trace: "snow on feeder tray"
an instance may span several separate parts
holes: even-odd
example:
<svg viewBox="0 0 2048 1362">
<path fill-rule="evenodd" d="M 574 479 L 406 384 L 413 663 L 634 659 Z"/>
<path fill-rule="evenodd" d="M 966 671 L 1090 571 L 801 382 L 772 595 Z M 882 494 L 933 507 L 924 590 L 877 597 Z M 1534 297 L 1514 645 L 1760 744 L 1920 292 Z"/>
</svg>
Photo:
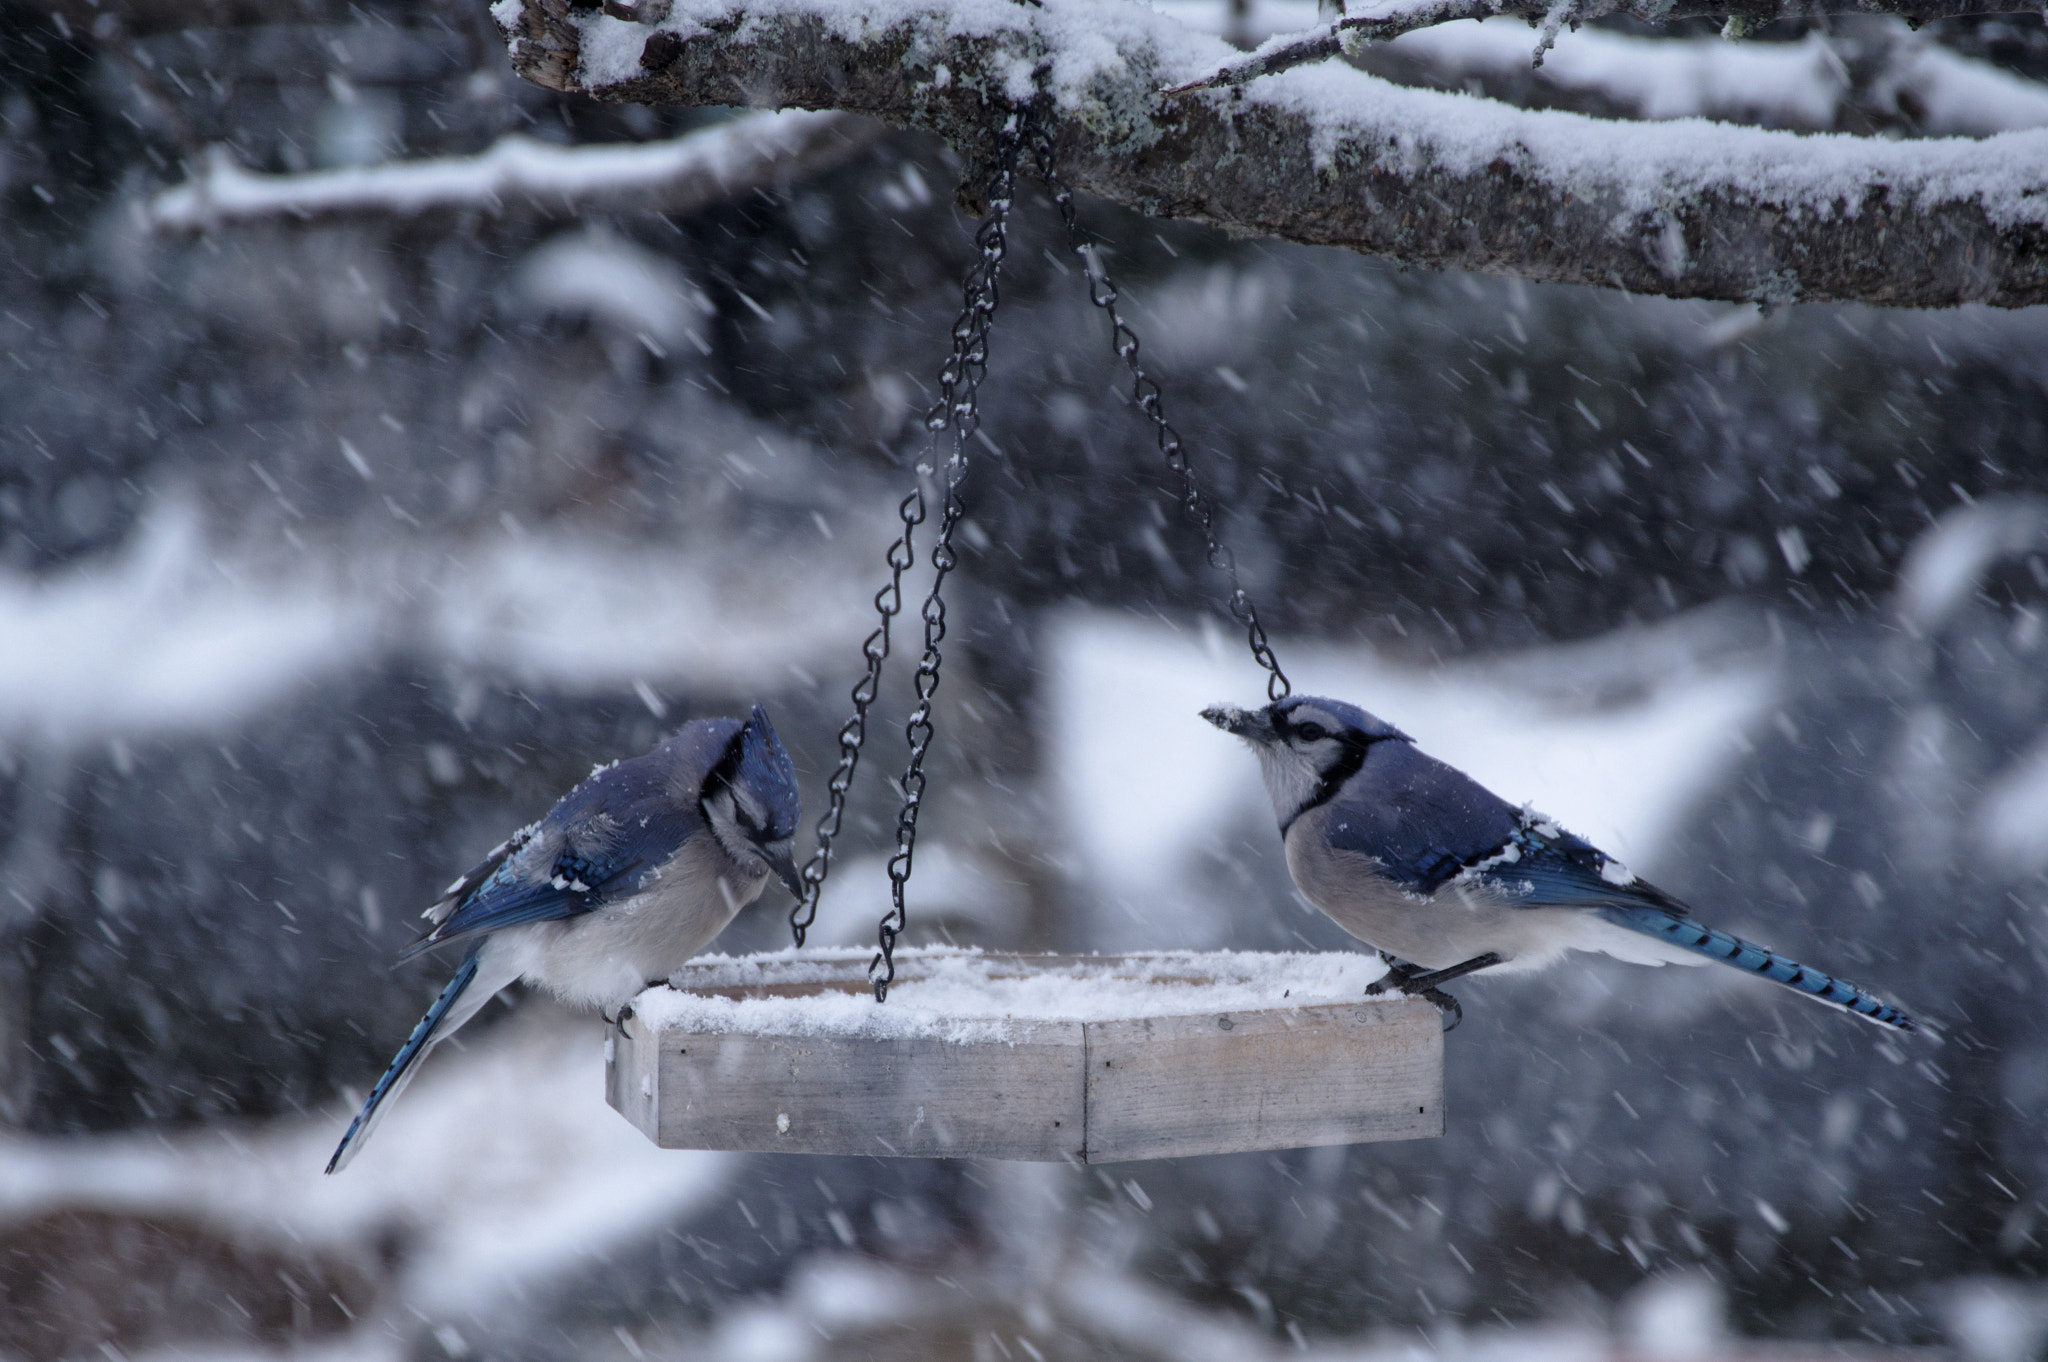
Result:
<svg viewBox="0 0 2048 1362">
<path fill-rule="evenodd" d="M 636 999 L 607 1040 L 607 1100 L 660 1146 L 674 1148 L 1083 1162 L 1087 1163 L 1441 1136 L 1443 1027 L 1436 1007 L 1420 998 L 1362 996 L 1384 967 L 1371 955 L 1165 952 L 1116 956 L 1027 956 L 934 948 L 900 950 L 887 1006 L 873 1000 L 865 950 L 702 958 Z"/>
</svg>

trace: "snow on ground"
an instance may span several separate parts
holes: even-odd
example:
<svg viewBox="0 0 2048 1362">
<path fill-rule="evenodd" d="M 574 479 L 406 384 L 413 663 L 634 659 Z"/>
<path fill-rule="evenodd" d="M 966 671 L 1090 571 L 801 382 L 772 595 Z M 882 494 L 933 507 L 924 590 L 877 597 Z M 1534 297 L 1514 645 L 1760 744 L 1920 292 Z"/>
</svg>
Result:
<svg viewBox="0 0 2048 1362">
<path fill-rule="evenodd" d="M 1742 750 L 1744 730 L 1763 714 L 1776 689 L 1767 663 L 1671 670 L 1637 702 L 1608 710 L 1567 705 L 1556 696 L 1555 656 L 1532 655 L 1529 672 L 1543 687 L 1518 683 L 1512 658 L 1425 671 L 1395 665 L 1368 649 L 1307 646 L 1274 640 L 1298 694 L 1322 694 L 1356 703 L 1412 734 L 1421 750 L 1464 770 L 1513 804 L 1527 802 L 1646 874 L 1688 803 Z M 1204 706 L 1253 701 L 1262 676 L 1222 630 L 1183 631 L 1107 613 L 1077 612 L 1066 616 L 1048 639 L 1053 715 L 1049 769 L 1058 772 L 1067 841 L 1106 895 L 1131 903 L 1135 920 L 1106 945 L 1199 945 L 1175 887 L 1191 878 L 1194 852 L 1221 828 L 1274 825 L 1253 754 L 1199 717 Z M 1641 647 L 1662 649 L 1669 641 L 1645 635 Z"/>
<path fill-rule="evenodd" d="M 0 737 L 17 735 L 67 745 L 125 735 L 220 728 L 312 682 L 384 665 L 394 653 L 496 670 L 520 682 L 577 691 L 645 685 L 744 692 L 763 684 L 782 685 L 793 669 L 836 676 L 856 654 L 868 607 L 864 578 L 852 571 L 853 534 L 772 576 L 743 571 L 712 552 L 637 546 L 574 531 L 496 533 L 425 548 L 394 544 L 383 555 L 307 555 L 302 566 L 244 563 L 208 540 L 196 507 L 174 496 L 153 504 L 128 544 L 112 557 L 43 576 L 0 573 Z"/>
<path fill-rule="evenodd" d="M 0 722 L 0 732 L 23 731 L 64 741 L 127 731 L 171 730 L 218 724 L 346 664 L 375 632 L 372 619 L 347 604 L 275 583 L 239 581 L 210 560 L 197 511 L 185 502 L 166 502 L 155 508 L 113 560 L 42 576 L 0 572 Z"/>
<path fill-rule="evenodd" d="M 184 1216 L 238 1234 L 316 1245 L 373 1244 L 394 1228 L 414 1237 L 399 1282 L 405 1308 L 438 1319 L 479 1312 L 617 1243 L 684 1214 L 720 1189 L 739 1164 L 736 1155 L 658 1149 L 608 1107 L 603 1094 L 602 1032 L 596 1023 L 531 1004 L 518 1019 L 480 1039 L 440 1047 L 346 1172 L 330 1177 L 321 1172 L 351 1113 L 338 1109 L 252 1128 L 222 1126 L 192 1132 L 46 1138 L 0 1135 L 0 1221 L 18 1221 L 57 1209 Z"/>
</svg>

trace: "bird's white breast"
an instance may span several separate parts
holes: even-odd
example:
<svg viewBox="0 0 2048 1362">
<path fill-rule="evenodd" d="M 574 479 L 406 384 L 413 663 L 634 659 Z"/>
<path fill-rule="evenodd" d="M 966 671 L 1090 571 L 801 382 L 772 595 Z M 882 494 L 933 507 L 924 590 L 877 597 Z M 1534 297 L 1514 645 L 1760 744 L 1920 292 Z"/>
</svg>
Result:
<svg viewBox="0 0 2048 1362">
<path fill-rule="evenodd" d="M 616 1009 L 652 982 L 667 978 L 710 945 L 742 908 L 759 896 L 769 879 L 765 870 L 754 872 L 735 861 L 707 831 L 689 838 L 642 891 L 575 918 L 505 929 L 491 945 L 512 954 L 524 978 L 574 1005 Z"/>
<path fill-rule="evenodd" d="M 1290 873 L 1301 893 L 1348 932 L 1376 949 L 1427 969 L 1443 969 L 1491 952 L 1503 957 L 1495 972 L 1515 972 L 1545 967 L 1570 949 L 1599 951 L 1641 963 L 1693 963 L 1697 958 L 1608 923 L 1582 908 L 1530 908 L 1479 884 L 1455 879 L 1427 897 L 1408 893 L 1382 874 L 1377 859 L 1331 846 L 1327 836 L 1334 811 L 1327 805 L 1304 814 L 1291 825 L 1284 840 Z"/>
</svg>

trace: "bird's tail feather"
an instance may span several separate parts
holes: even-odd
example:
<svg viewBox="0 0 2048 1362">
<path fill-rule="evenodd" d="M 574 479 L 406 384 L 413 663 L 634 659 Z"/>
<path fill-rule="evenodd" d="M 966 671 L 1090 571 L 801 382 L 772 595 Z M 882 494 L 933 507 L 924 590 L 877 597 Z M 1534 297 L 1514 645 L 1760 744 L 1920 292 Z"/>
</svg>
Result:
<svg viewBox="0 0 2048 1362">
<path fill-rule="evenodd" d="M 463 959 L 456 973 L 412 1031 L 374 1087 L 338 1145 L 324 1172 L 332 1174 L 345 1167 L 367 1140 L 387 1105 L 405 1088 L 427 1051 L 469 1019 L 498 989 L 493 987 L 466 998 L 477 981 L 482 942 Z"/>
<path fill-rule="evenodd" d="M 1688 951 L 1741 968 L 1888 1027 L 1911 1032 L 1917 1028 L 1911 1017 L 1901 1010 L 1879 1002 L 1854 985 L 1802 964 L 1755 944 L 1660 909 L 1625 905 L 1603 905 L 1594 911 L 1611 923 L 1667 942 Z"/>
</svg>

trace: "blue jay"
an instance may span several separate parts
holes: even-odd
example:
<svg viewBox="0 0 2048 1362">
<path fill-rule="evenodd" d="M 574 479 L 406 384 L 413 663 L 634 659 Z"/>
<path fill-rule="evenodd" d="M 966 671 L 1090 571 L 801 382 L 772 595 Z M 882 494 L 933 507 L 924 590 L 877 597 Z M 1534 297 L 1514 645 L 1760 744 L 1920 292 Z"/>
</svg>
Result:
<svg viewBox="0 0 2048 1362">
<path fill-rule="evenodd" d="M 428 1051 L 470 1019 L 500 990 L 522 977 L 574 1005 L 617 1008 L 652 983 L 662 982 L 712 941 L 742 908 L 761 894 L 771 872 L 799 898 L 803 887 L 790 852 L 801 811 L 793 764 L 758 704 L 746 723 L 724 718 L 697 719 L 643 756 L 598 768 L 539 820 L 513 834 L 452 885 L 424 914 L 434 927 L 400 955 L 401 962 L 446 942 L 473 941 L 455 975 L 414 1029 L 351 1124 L 325 1171 L 343 1168 L 368 1136 L 383 1106 L 398 1095 Z"/>
<path fill-rule="evenodd" d="M 1552 964 L 1568 950 L 1596 951 L 1642 964 L 1725 962 L 1892 1028 L 1914 1031 L 1912 1018 L 1845 982 L 1692 920 L 1686 905 L 1632 874 L 1617 861 L 1526 807 L 1518 810 L 1455 769 L 1418 752 L 1409 736 L 1353 704 L 1299 695 L 1257 710 L 1211 707 L 1202 717 L 1253 746 L 1280 824 L 1289 872 L 1306 899 L 1389 961 L 1390 973 L 1367 992 L 1394 988 L 1431 999 L 1454 1025 L 1462 1009 L 1437 986 L 1480 970 L 1525 971 Z"/>
</svg>

